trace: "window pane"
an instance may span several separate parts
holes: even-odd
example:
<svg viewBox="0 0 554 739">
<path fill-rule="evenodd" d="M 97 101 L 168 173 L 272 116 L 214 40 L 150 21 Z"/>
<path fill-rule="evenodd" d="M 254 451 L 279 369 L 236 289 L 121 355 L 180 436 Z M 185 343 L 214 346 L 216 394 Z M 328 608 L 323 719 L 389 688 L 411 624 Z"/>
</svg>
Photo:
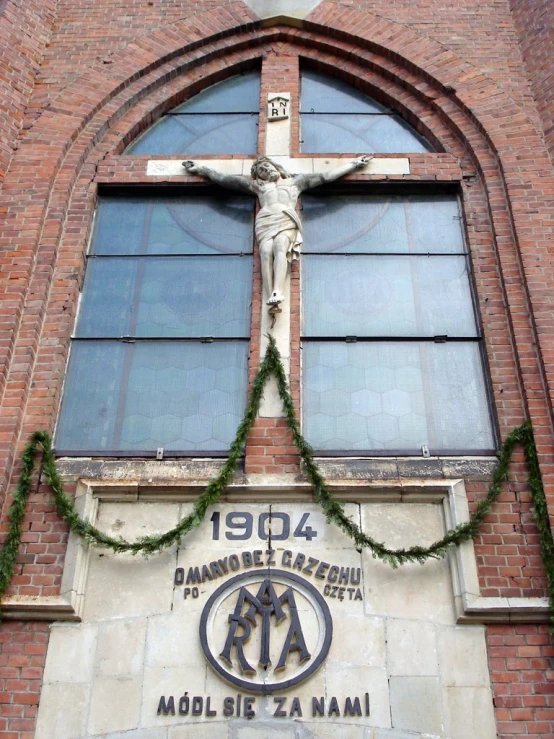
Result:
<svg viewBox="0 0 554 739">
<path fill-rule="evenodd" d="M 308 336 L 434 336 L 438 335 L 459 336 L 477 336 L 465 256 L 416 256 L 348 256 L 311 256 L 304 259 L 302 269 L 304 306 L 304 334 Z"/>
<path fill-rule="evenodd" d="M 71 349 L 71 354 L 65 382 L 63 399 L 56 434 L 56 447 L 68 451 L 107 450 L 111 449 L 115 431 L 126 349 L 128 345 L 122 343 L 74 342 Z"/>
<path fill-rule="evenodd" d="M 57 449 L 67 451 L 154 451 L 162 445 L 167 451 L 203 450 L 215 451 L 228 449 L 245 410 L 248 342 L 215 343 L 143 342 L 132 343 L 92 342 L 74 342 L 66 382 L 66 388 L 56 440 Z"/>
<path fill-rule="evenodd" d="M 371 196 L 341 196 L 325 197 L 303 196 L 303 214 L 304 252 L 373 253 L 464 253 L 464 245 L 457 200 L 455 196 L 413 196 L 393 197 Z"/>
<path fill-rule="evenodd" d="M 172 113 L 210 113 L 233 112 L 258 113 L 260 106 L 260 75 L 257 71 L 247 74 L 233 77 L 216 84 L 203 91 L 173 110 Z"/>
<path fill-rule="evenodd" d="M 183 115 L 172 115 L 164 117 L 127 149 L 127 153 L 135 155 L 147 154 L 154 155 L 180 155 L 239 154 L 255 154 L 257 147 L 257 114 L 242 114 L 220 115 L 215 114 Z"/>
<path fill-rule="evenodd" d="M 77 332 L 79 337 L 118 337 L 126 335 L 142 337 L 192 337 L 213 336 L 218 337 L 249 336 L 252 271 L 252 257 L 212 258 L 208 257 L 166 258 L 151 257 L 147 259 L 129 258 L 94 259 L 89 262 L 83 294 L 83 300 Z"/>
<path fill-rule="evenodd" d="M 343 115 L 309 114 L 303 113 L 301 117 L 301 148 L 302 152 L 323 153 L 420 153 L 433 151 L 432 147 L 428 144 L 399 117 L 386 115 Z"/>
<path fill-rule="evenodd" d="M 391 342 L 347 343 L 313 342 L 303 344 L 303 358 L 305 382 L 304 407 L 304 429 L 306 437 L 316 450 L 383 450 L 420 452 L 423 443 L 434 453 L 453 451 L 477 452 L 493 449 L 494 443 L 478 345 L 474 343 Z"/>
<path fill-rule="evenodd" d="M 356 89 L 339 80 L 311 71 L 303 71 L 301 81 L 301 112 L 342 113 L 379 113 L 388 111 L 385 107 Z"/>
<path fill-rule="evenodd" d="M 92 251 L 96 255 L 151 254 L 195 254 L 252 253 L 254 199 L 246 197 L 227 197 L 223 191 L 220 197 L 121 197 L 100 199 Z"/>
</svg>

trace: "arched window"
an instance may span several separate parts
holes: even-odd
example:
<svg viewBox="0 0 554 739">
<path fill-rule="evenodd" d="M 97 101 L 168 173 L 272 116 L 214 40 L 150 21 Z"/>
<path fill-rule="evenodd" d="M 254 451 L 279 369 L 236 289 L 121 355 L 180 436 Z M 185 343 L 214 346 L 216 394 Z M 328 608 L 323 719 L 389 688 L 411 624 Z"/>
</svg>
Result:
<svg viewBox="0 0 554 739">
<path fill-rule="evenodd" d="M 255 154 L 257 149 L 258 119 L 260 103 L 260 73 L 253 72 L 248 74 L 235 77 L 212 86 L 166 114 L 142 136 L 127 149 L 129 154 L 172 155 Z"/>
<path fill-rule="evenodd" d="M 474 305 L 460 203 L 454 189 L 418 189 L 418 183 L 378 183 L 365 180 L 310 193 L 302 199 L 303 244 L 300 336 L 293 337 L 302 347 L 302 420 L 305 435 L 318 453 L 329 454 L 468 454 L 490 453 L 495 445 L 482 353 L 482 336 Z M 168 189 L 101 194 L 56 438 L 59 453 L 154 455 L 161 446 L 166 454 L 223 454 L 229 446 L 246 406 L 248 345 L 252 304 L 259 305 L 260 296 L 252 296 L 254 198 L 234 196 L 222 189 L 209 195 L 181 186 L 180 191 Z M 435 149 L 396 112 L 346 84 L 307 69 L 301 73 L 300 136 L 292 148 L 315 169 L 326 161 L 320 155 L 376 153 L 406 157 L 407 152 L 425 156 Z M 253 72 L 216 84 L 167 113 L 128 148 L 126 154 L 184 158 L 230 155 L 234 173 L 247 173 L 258 148 L 257 125 L 260 108 L 260 74 Z M 287 167 L 295 167 L 295 158 L 287 157 Z"/>
<path fill-rule="evenodd" d="M 431 145 L 416 132 L 395 112 L 339 80 L 332 79 L 310 70 L 304 70 L 301 76 L 301 96 L 300 100 L 301 122 L 301 151 L 315 153 L 346 153 L 350 152 L 379 153 L 413 153 L 434 151 Z"/>
<path fill-rule="evenodd" d="M 216 197 L 165 190 L 100 196 L 55 443 L 59 453 L 154 455 L 160 447 L 168 454 L 197 452 L 222 453 L 229 447 L 246 406 L 248 345 L 252 294 L 253 198 L 232 196 L 223 191 Z M 177 154 L 248 153 L 256 151 L 260 85 L 258 73 L 252 73 L 212 86 L 165 116 L 128 149 L 133 153 Z"/>
</svg>

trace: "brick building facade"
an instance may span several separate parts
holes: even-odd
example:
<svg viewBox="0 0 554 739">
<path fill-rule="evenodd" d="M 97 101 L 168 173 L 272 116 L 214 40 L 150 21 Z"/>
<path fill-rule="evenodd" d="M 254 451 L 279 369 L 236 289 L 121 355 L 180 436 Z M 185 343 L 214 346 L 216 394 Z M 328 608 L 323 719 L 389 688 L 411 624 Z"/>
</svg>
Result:
<svg viewBox="0 0 554 739">
<path fill-rule="evenodd" d="M 125 153 L 126 148 L 160 117 L 200 91 L 231 76 L 262 69 L 258 151 L 265 152 L 267 125 L 264 102 L 271 91 L 291 92 L 291 155 L 302 157 L 299 129 L 299 65 L 341 80 L 389 106 L 433 146 L 434 152 L 409 153 L 409 174 L 351 174 L 347 183 L 459 194 L 462 202 L 494 419 L 500 441 L 526 419 L 532 420 L 550 516 L 554 521 L 554 348 L 554 271 L 552 267 L 554 216 L 554 20 L 549 0 L 463 0 L 459 4 L 398 0 L 280 2 L 276 13 L 264 2 L 102 0 L 94 4 L 70 0 L 0 1 L 0 100 L 1 324 L 0 499 L 3 533 L 8 529 L 7 512 L 21 467 L 19 457 L 32 431 L 55 430 L 98 194 L 128 187 L 202 188 L 202 178 L 147 173 L 148 156 Z M 498 737 L 554 737 L 553 646 L 548 624 L 547 592 L 522 451 L 517 450 L 503 494 L 474 542 L 481 600 L 488 602 L 465 621 L 486 624 L 487 655 Z M 28 507 L 16 572 L 6 598 L 0 636 L 0 734 L 8 739 L 29 739 L 34 736 L 51 622 L 73 617 L 61 594 L 68 529 L 55 513 L 48 487 L 37 480 Z M 470 511 L 489 488 L 494 462 L 490 454 L 362 455 L 321 455 L 321 468 L 330 480 L 364 480 L 393 488 L 408 480 L 464 480 Z M 111 455 L 69 455 L 58 462 L 69 493 L 84 479 L 104 486 L 119 481 L 149 491 L 154 473 L 157 495 L 176 487 L 181 477 L 201 486 L 219 467 L 217 457 L 199 464 L 202 453 L 173 459 L 169 451 L 163 461 Z M 284 419 L 277 412 L 258 419 L 249 438 L 240 475 L 245 486 L 275 475 L 301 481 L 299 459 Z M 294 401 L 301 410 L 300 262 L 294 262 L 291 275 L 290 382 Z M 255 251 L 248 371 L 252 381 L 260 360 L 262 302 L 259 257 Z M 209 158 L 227 160 L 234 156 L 220 154 Z"/>
</svg>

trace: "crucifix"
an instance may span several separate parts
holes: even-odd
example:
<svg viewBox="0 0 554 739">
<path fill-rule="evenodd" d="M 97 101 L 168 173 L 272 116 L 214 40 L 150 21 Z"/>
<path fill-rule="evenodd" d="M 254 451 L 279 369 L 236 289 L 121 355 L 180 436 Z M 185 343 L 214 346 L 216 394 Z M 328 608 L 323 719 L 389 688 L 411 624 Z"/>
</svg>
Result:
<svg viewBox="0 0 554 739">
<path fill-rule="evenodd" d="M 198 174 L 223 187 L 256 195 L 261 207 L 255 218 L 255 232 L 261 260 L 262 280 L 264 298 L 270 307 L 269 311 L 276 317 L 275 311 L 285 298 L 284 289 L 288 263 L 298 258 L 302 240 L 302 225 L 296 210 L 298 195 L 304 191 L 335 180 L 363 167 L 370 161 L 371 157 L 363 156 L 324 172 L 290 175 L 283 167 L 265 155 L 255 160 L 251 170 L 251 178 L 223 173 L 215 169 L 187 160 L 182 165 L 192 174 Z"/>
<path fill-rule="evenodd" d="M 410 174 L 409 159 L 405 157 L 361 157 L 353 161 L 340 155 L 332 158 L 313 157 L 309 155 L 291 157 L 291 97 L 289 92 L 270 92 L 267 97 L 267 120 L 265 153 L 258 159 L 234 157 L 230 159 L 202 159 L 198 161 L 150 160 L 147 165 L 147 175 L 164 177 L 181 176 L 185 174 L 204 176 L 221 185 L 256 195 L 261 207 L 256 217 L 256 236 L 260 252 L 264 293 L 260 332 L 260 356 L 264 357 L 269 331 L 274 336 L 288 374 L 290 359 L 290 278 L 289 262 L 298 257 L 302 236 L 302 225 L 296 210 L 296 202 L 300 192 L 341 177 L 357 170 L 368 174 L 385 175 Z M 282 416 L 283 412 L 275 381 L 271 378 L 259 411 L 262 417 Z"/>
</svg>

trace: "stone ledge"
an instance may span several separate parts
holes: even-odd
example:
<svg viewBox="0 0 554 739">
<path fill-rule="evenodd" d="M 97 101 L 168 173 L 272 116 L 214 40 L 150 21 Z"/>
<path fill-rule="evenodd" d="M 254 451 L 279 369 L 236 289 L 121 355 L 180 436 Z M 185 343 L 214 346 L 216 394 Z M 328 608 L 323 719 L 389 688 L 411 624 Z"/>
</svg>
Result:
<svg viewBox="0 0 554 739">
<path fill-rule="evenodd" d="M 81 621 L 71 603 L 61 596 L 12 596 L 4 599 L 1 604 L 1 612 L 3 620 L 40 621 Z"/>
<path fill-rule="evenodd" d="M 463 610 L 458 616 L 457 623 L 540 623 L 549 622 L 550 618 L 549 602 L 547 598 L 496 598 L 478 597 L 467 601 L 463 604 Z"/>
<path fill-rule="evenodd" d="M 391 482 L 415 479 L 451 480 L 455 479 L 490 480 L 498 463 L 497 457 L 467 457 L 350 457 L 346 458 L 328 457 L 318 457 L 316 461 L 322 473 L 330 481 L 382 481 Z M 159 485 L 180 483 L 184 486 L 198 485 L 203 486 L 220 471 L 226 459 L 199 458 L 181 459 L 170 459 L 158 461 L 151 459 L 114 459 L 83 457 L 62 457 L 57 459 L 57 465 L 61 478 L 70 483 L 85 478 L 94 479 L 96 483 L 131 480 L 138 481 L 141 487 L 147 484 Z M 255 476 L 245 476 L 240 461 L 239 468 L 234 478 L 233 486 L 257 485 Z M 277 478 L 287 479 L 288 483 L 302 484 L 306 480 L 300 475 L 282 475 Z"/>
</svg>

